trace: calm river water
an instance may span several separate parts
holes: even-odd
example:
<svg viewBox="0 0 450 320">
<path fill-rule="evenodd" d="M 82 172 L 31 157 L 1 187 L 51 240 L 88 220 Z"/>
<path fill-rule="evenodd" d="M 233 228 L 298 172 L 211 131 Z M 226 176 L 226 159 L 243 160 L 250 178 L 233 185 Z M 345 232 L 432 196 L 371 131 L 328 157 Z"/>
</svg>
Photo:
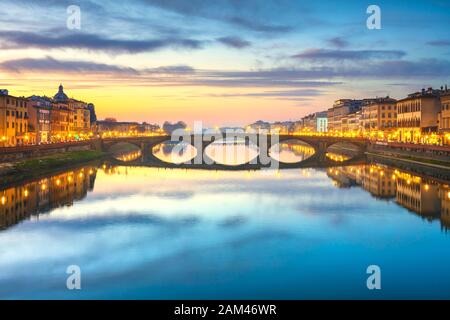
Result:
<svg viewBox="0 0 450 320">
<path fill-rule="evenodd" d="M 186 170 L 104 165 L 88 166 L 0 190 L 0 298 L 45 298 L 214 299 L 240 298 L 251 299 L 356 298 L 367 299 L 390 298 L 450 298 L 450 190 L 448 184 L 376 164 L 320 169 L 283 170 L 278 172 Z M 81 274 L 81 290 L 66 289 L 67 269 L 70 265 L 80 266 Z M 368 290 L 366 269 L 371 264 L 381 268 L 381 290 Z M 291 160 L 296 154 L 294 149 L 287 157 Z M 306 150 L 297 151 L 303 157 Z"/>
</svg>

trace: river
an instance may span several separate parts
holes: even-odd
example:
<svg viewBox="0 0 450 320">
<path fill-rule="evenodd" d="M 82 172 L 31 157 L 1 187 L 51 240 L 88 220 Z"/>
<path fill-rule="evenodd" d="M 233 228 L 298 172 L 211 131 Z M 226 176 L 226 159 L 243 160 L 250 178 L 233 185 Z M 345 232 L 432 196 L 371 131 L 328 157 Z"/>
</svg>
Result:
<svg viewBox="0 0 450 320">
<path fill-rule="evenodd" d="M 84 166 L 0 189 L 0 298 L 46 299 L 51 298 L 72 299 L 105 298 L 120 299 L 311 299 L 450 298 L 450 190 L 447 182 L 419 176 L 380 164 L 369 163 L 356 166 L 272 171 L 217 171 L 155 168 L 102 163 Z M 378 265 L 381 271 L 381 290 L 368 290 L 366 283 L 369 276 L 366 271 L 369 265 Z M 81 272 L 81 290 L 67 290 L 67 267 L 76 265 Z M 289 160 L 311 154 L 301 148 L 290 147 L 282 151 Z"/>
</svg>

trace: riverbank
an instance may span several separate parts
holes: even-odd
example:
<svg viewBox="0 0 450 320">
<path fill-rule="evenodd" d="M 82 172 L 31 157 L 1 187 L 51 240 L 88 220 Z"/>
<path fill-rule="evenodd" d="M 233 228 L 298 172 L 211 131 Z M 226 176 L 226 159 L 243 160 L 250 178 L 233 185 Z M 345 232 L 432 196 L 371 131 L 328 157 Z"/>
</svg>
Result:
<svg viewBox="0 0 450 320">
<path fill-rule="evenodd" d="M 87 150 L 85 151 L 76 151 L 57 154 L 54 154 L 47 156 L 0 164 L 0 186 L 8 185 L 15 182 L 34 178 L 60 170 L 66 169 L 85 163 L 102 159 L 108 156 L 108 154 L 103 152 Z"/>
</svg>

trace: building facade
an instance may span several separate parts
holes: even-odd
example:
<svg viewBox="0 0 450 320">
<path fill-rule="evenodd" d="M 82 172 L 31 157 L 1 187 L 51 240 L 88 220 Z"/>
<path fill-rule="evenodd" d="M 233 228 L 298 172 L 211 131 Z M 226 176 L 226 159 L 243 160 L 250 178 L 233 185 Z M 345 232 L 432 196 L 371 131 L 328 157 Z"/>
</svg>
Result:
<svg viewBox="0 0 450 320">
<path fill-rule="evenodd" d="M 361 122 L 362 124 L 362 111 L 360 110 L 355 112 L 346 115 L 341 118 L 340 128 L 340 132 L 345 133 L 347 133 L 360 134 L 362 127 Z"/>
<path fill-rule="evenodd" d="M 317 113 L 316 114 L 316 131 L 319 132 L 328 132 L 328 123 L 327 112 L 319 112 Z"/>
<path fill-rule="evenodd" d="M 49 143 L 51 140 L 51 118 L 52 102 L 50 98 L 44 97 L 33 96 L 28 99 L 29 128 L 30 134 L 34 140 L 37 144 Z"/>
<path fill-rule="evenodd" d="M 364 105 L 362 109 L 362 130 L 365 135 L 375 138 L 383 138 L 388 135 L 393 135 L 397 127 L 397 109 L 396 100 L 389 97 L 389 96 L 384 98 L 377 98 L 371 103 Z"/>
<path fill-rule="evenodd" d="M 32 141 L 28 132 L 28 108 L 27 99 L 20 97 L 16 97 L 9 95 L 7 91 L 4 89 L 0 95 L 0 146 L 6 147 L 10 147 L 24 145 L 32 143 Z"/>
<path fill-rule="evenodd" d="M 429 88 L 425 90 L 408 95 L 409 96 L 396 102 L 397 112 L 397 122 L 400 141 L 404 142 L 421 143 L 426 143 L 429 138 L 429 135 L 437 132 L 438 126 L 438 114 L 441 108 L 440 103 L 440 91 Z"/>
<path fill-rule="evenodd" d="M 77 139 L 89 136 L 91 126 L 90 111 L 88 107 L 88 104 L 74 99 L 70 99 L 69 103 L 72 107 L 74 111 L 74 135 L 76 139 Z"/>
<path fill-rule="evenodd" d="M 446 92 L 442 94 L 440 98 L 441 109 L 438 116 L 438 128 L 440 133 L 445 135 L 445 144 L 450 144 L 450 91 L 446 90 L 444 91 Z"/>
<path fill-rule="evenodd" d="M 342 119 L 348 115 L 354 113 L 362 109 L 363 100 L 340 99 L 334 102 L 334 106 L 327 111 L 328 125 L 328 131 L 339 132 L 343 132 Z"/>
</svg>

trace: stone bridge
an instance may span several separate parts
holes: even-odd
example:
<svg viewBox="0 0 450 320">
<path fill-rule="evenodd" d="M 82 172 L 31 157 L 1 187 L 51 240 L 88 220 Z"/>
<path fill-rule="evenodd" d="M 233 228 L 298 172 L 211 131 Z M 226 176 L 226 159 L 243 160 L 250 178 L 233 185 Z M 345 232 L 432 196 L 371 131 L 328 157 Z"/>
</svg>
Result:
<svg viewBox="0 0 450 320">
<path fill-rule="evenodd" d="M 165 162 L 154 156 L 152 151 L 155 146 L 167 141 L 171 141 L 171 136 L 136 137 L 114 138 L 102 139 L 100 145 L 102 150 L 108 152 L 115 145 L 120 142 L 125 142 L 137 146 L 142 152 L 142 158 L 127 164 L 172 168 L 189 168 L 210 169 L 217 170 L 221 169 L 232 170 L 246 170 L 266 168 L 274 165 L 278 168 L 299 168 L 341 166 L 364 163 L 365 157 L 365 153 L 368 142 L 364 139 L 336 137 L 320 136 L 278 135 L 262 135 L 242 133 L 233 134 L 234 139 L 245 140 L 246 144 L 255 143 L 259 149 L 261 153 L 256 160 L 245 164 L 233 166 L 219 164 L 210 159 L 204 152 L 209 144 L 224 139 L 224 134 L 214 133 L 215 134 L 191 135 L 184 136 L 177 141 L 183 141 L 191 144 L 198 150 L 202 150 L 203 152 L 198 152 L 192 163 L 184 164 L 176 164 Z M 314 149 L 315 153 L 310 157 L 302 161 L 295 163 L 282 163 L 270 158 L 270 162 L 268 164 L 268 151 L 273 145 L 289 140 L 298 140 L 308 144 Z M 337 143 L 341 143 L 346 142 L 352 144 L 355 148 L 357 154 L 350 159 L 340 162 L 334 161 L 326 157 L 327 149 Z M 125 164 L 118 160 L 114 160 L 114 162 Z M 231 135 L 227 135 L 228 140 Z"/>
</svg>

